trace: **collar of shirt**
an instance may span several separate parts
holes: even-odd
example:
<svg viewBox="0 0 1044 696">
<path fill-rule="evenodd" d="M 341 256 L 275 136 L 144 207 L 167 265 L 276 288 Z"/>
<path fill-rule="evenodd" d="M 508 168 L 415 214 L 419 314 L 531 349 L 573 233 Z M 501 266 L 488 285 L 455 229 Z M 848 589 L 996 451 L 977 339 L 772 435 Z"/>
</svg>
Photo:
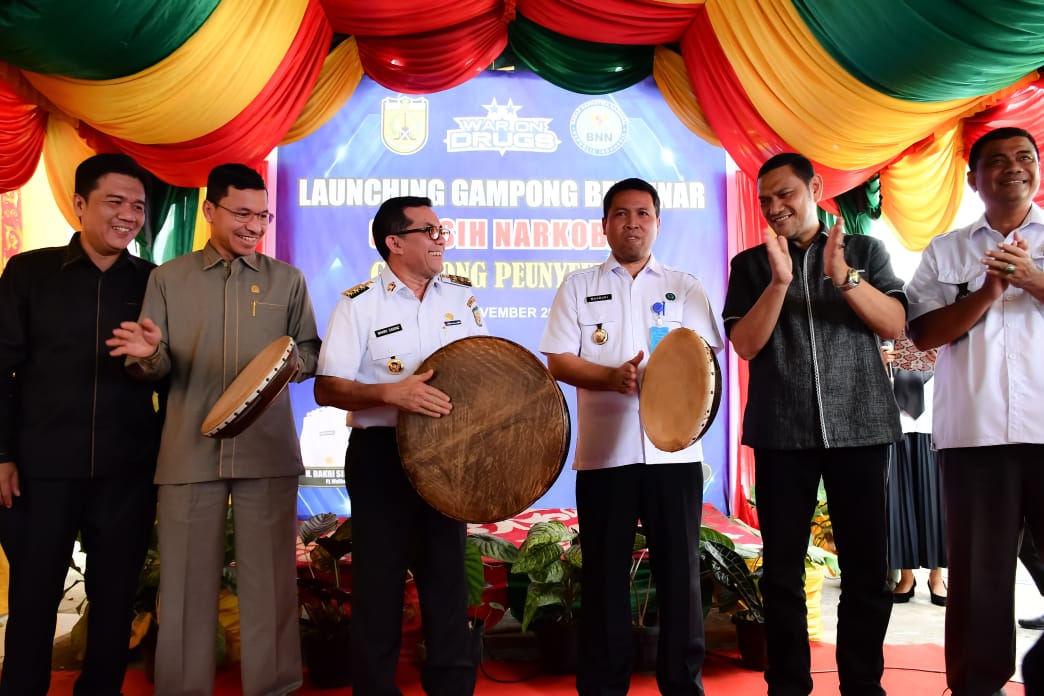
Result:
<svg viewBox="0 0 1044 696">
<path fill-rule="evenodd" d="M 1005 242 L 1009 244 L 1015 232 L 1022 232 L 1032 226 L 1038 228 L 1044 227 L 1044 209 L 1042 209 L 1035 203 L 1031 203 L 1030 211 L 1020 225 L 1003 238 Z M 992 227 L 988 221 L 985 212 L 968 228 L 968 234 L 969 238 L 987 232 L 991 232 L 999 236 L 1001 233 Z"/>
<path fill-rule="evenodd" d="M 614 255 L 610 254 L 606 261 L 600 266 L 600 272 L 603 276 L 614 272 L 615 274 L 619 268 L 619 272 L 629 276 L 629 273 L 619 262 Z M 649 273 L 659 275 L 663 275 L 663 267 L 653 255 L 650 255 L 648 261 L 639 273 L 639 275 Z"/>
<path fill-rule="evenodd" d="M 204 270 L 208 270 L 217 265 L 225 260 L 216 249 L 209 240 L 202 250 L 202 261 Z M 256 271 L 260 270 L 257 258 L 257 252 L 251 252 L 250 254 L 233 259 L 233 261 L 240 260 L 247 266 Z"/>
<path fill-rule="evenodd" d="M 65 269 L 76 263 L 86 263 L 94 265 L 83 246 L 82 239 L 82 232 L 75 232 L 66 248 L 65 257 L 60 268 Z M 129 262 L 130 253 L 125 248 L 114 263 L 110 268 L 119 268 Z"/>
<path fill-rule="evenodd" d="M 385 292 L 394 295 L 402 293 L 415 297 L 413 292 L 392 270 L 387 264 L 380 272 L 378 277 L 380 286 Z M 439 274 L 429 280 L 426 293 L 433 290 L 441 296 L 444 282 Z"/>
</svg>

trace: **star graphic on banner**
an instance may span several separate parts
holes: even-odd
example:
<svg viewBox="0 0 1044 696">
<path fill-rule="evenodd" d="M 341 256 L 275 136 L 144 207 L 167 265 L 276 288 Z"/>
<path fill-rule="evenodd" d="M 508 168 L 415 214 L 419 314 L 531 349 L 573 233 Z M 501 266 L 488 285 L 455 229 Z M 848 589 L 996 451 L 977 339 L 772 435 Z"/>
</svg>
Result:
<svg viewBox="0 0 1044 696">
<path fill-rule="evenodd" d="M 490 104 L 482 105 L 487 111 L 489 118 L 498 119 L 506 119 L 513 120 L 517 119 L 517 111 L 522 107 L 513 104 L 513 100 L 509 98 L 506 104 L 502 105 L 497 102 L 496 98 L 493 98 Z"/>
</svg>

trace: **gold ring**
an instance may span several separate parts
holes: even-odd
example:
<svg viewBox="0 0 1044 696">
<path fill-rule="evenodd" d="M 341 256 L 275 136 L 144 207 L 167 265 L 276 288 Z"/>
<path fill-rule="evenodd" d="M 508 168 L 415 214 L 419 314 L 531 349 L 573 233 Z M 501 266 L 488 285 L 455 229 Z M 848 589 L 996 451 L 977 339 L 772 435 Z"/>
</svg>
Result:
<svg viewBox="0 0 1044 696">
<path fill-rule="evenodd" d="M 1016 265 L 1009 263 L 1004 269 L 1004 273 L 1007 275 L 1013 275 L 1016 270 Z"/>
</svg>

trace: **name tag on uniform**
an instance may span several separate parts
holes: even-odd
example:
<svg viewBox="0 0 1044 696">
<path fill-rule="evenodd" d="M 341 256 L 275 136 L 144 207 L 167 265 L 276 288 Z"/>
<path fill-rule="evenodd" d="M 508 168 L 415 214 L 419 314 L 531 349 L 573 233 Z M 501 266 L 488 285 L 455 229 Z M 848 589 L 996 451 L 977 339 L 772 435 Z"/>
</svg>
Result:
<svg viewBox="0 0 1044 696">
<path fill-rule="evenodd" d="M 444 326 L 447 327 L 452 326 L 456 326 L 461 324 L 461 320 L 457 319 L 452 319 L 454 320 L 449 320 L 444 322 Z"/>
<path fill-rule="evenodd" d="M 589 296 L 584 299 L 588 303 L 612 300 L 612 294 L 604 294 L 602 295 Z"/>
<path fill-rule="evenodd" d="M 402 327 L 401 324 L 397 324 L 379 329 L 374 332 L 376 337 L 381 337 L 402 331 Z"/>
</svg>

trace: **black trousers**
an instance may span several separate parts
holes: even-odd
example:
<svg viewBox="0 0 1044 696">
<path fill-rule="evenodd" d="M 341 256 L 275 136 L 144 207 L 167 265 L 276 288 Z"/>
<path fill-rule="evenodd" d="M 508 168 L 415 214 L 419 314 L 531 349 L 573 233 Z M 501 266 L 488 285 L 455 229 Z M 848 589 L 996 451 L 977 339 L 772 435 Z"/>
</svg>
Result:
<svg viewBox="0 0 1044 696">
<path fill-rule="evenodd" d="M 10 509 L 0 509 L 0 540 L 10 561 L 9 609 L 0 692 L 3 696 L 45 696 L 49 688 L 55 621 L 78 531 L 86 557 L 85 588 L 89 604 L 89 626 L 85 659 L 73 692 L 77 696 L 118 696 L 126 670 L 133 605 L 143 562 L 155 520 L 156 492 L 150 475 L 132 479 L 38 479 L 27 477 L 20 480 L 21 494 Z"/>
<path fill-rule="evenodd" d="M 945 624 L 945 646 L 947 682 L 955 696 L 991 694 L 1002 687 L 1015 671 L 1014 635 L 1014 589 L 1017 559 L 1023 525 L 1037 539 L 1044 539 L 1044 445 L 1008 445 L 1001 446 L 940 450 L 944 501 L 948 524 L 948 593 Z"/>
<path fill-rule="evenodd" d="M 352 599 L 351 654 L 353 673 L 353 693 L 357 696 L 400 695 L 394 680 L 400 651 L 404 588 L 408 569 L 412 571 L 418 591 L 427 657 L 422 673 L 422 686 L 427 694 L 446 696 L 471 695 L 475 690 L 476 668 L 470 647 L 471 634 L 467 621 L 467 594 L 464 567 L 465 524 L 446 517 L 426 503 L 408 482 L 398 455 L 394 428 L 370 428 L 351 431 L 346 457 L 346 485 L 351 501 L 353 547 L 352 552 Z"/>
<path fill-rule="evenodd" d="M 702 508 L 702 464 L 694 463 L 635 465 L 577 472 L 576 492 L 583 559 L 581 582 L 580 652 L 576 685 L 581 696 L 627 694 L 632 669 L 634 637 L 632 627 L 629 576 L 636 525 L 640 519 L 648 543 L 659 608 L 660 628 L 656 674 L 660 693 L 670 695 L 703 696 L 702 668 L 705 651 L 700 584 L 699 542 Z"/>
<path fill-rule="evenodd" d="M 804 563 L 820 477 L 824 482 L 841 572 L 841 595 L 838 612 L 836 657 L 842 696 L 882 696 L 883 642 L 893 603 L 887 580 L 886 476 L 889 445 L 866 447 L 805 450 L 755 450 L 756 500 L 764 547 L 764 572 L 760 586 L 764 597 L 769 668 L 765 676 L 770 696 L 811 694 L 812 688 L 804 581 Z"/>
<path fill-rule="evenodd" d="M 1019 548 L 1018 557 L 1029 573 L 1040 593 L 1044 596 L 1044 562 L 1040 555 L 1031 531 L 1027 526 L 1023 531 L 1022 537 Z"/>
</svg>

